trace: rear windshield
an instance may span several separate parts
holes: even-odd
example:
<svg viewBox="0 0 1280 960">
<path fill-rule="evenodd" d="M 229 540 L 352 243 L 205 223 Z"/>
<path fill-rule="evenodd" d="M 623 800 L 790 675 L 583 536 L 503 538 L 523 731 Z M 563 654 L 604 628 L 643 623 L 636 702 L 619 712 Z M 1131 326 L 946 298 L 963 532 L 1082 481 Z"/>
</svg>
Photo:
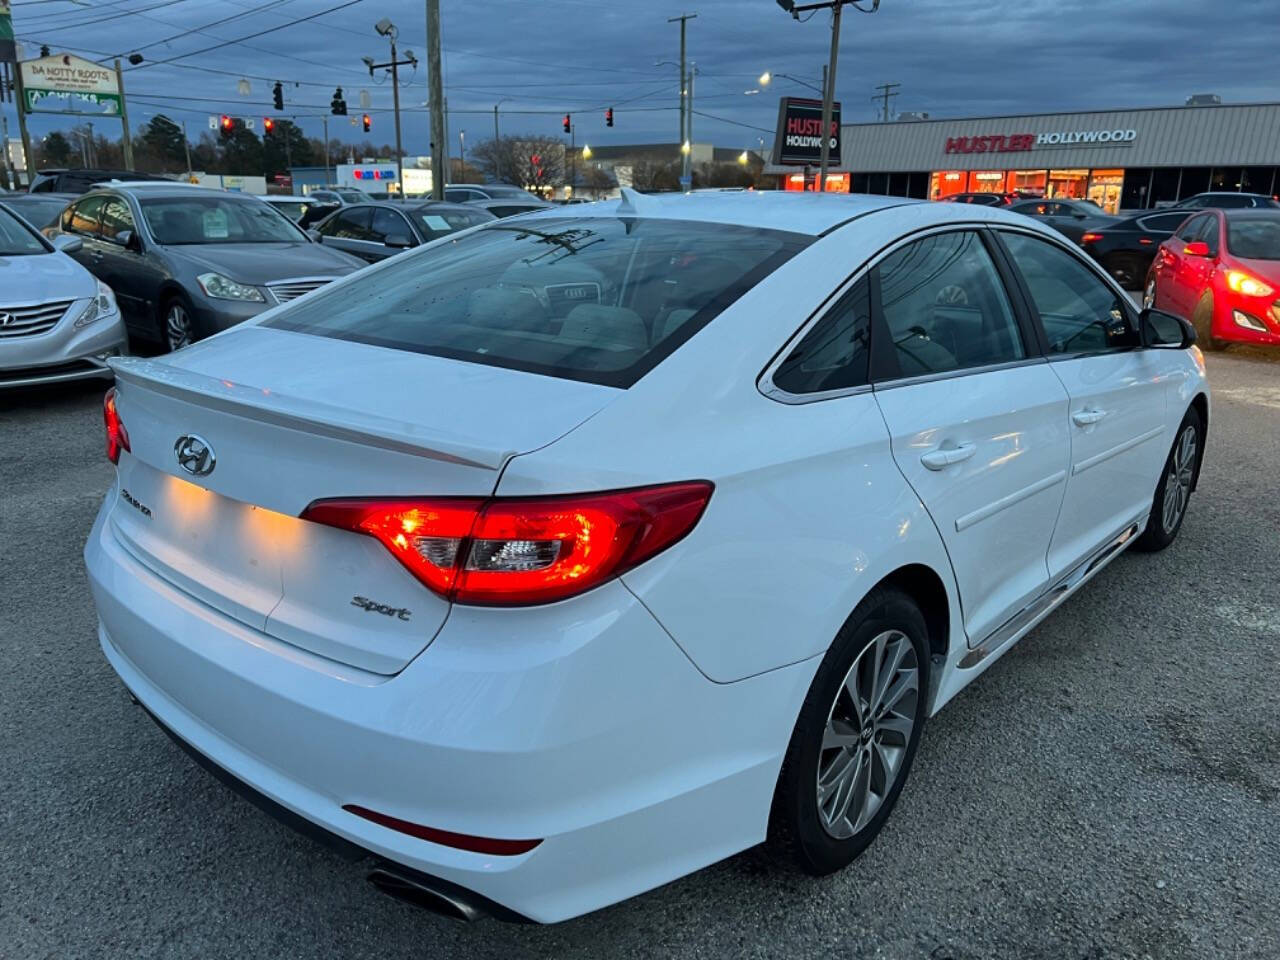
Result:
<svg viewBox="0 0 1280 960">
<path fill-rule="evenodd" d="M 276 314 L 266 326 L 612 386 L 627 388 L 739 297 L 810 242 L 810 238 L 792 233 L 705 223 L 651 219 L 537 218 L 489 225 L 444 244 L 405 254 Z"/>
<path fill-rule="evenodd" d="M 1228 219 L 1227 241 L 1228 251 L 1235 256 L 1252 259 L 1280 260 L 1280 217 L 1272 218 L 1256 218 Z"/>
</svg>

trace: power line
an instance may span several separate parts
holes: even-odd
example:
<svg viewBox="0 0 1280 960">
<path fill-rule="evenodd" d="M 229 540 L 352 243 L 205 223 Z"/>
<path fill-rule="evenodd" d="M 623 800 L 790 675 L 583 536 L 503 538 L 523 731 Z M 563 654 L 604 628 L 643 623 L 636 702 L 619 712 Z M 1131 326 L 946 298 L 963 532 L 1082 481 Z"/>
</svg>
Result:
<svg viewBox="0 0 1280 960">
<path fill-rule="evenodd" d="M 39 29 L 59 30 L 76 28 L 103 23 L 152 10 L 170 6 L 185 2 L 185 0 L 165 0 L 152 6 L 135 10 L 129 10 L 103 17 L 72 23 L 50 24 L 40 26 Z"/>
<path fill-rule="evenodd" d="M 245 16 L 251 16 L 288 3 L 295 2 L 295 0 L 273 0 L 259 7 L 245 10 L 200 26 L 187 29 L 167 37 L 139 46 L 132 48 L 133 52 L 139 52 L 180 38 L 195 33 L 201 33 L 205 30 Z M 147 17 L 147 18 L 163 24 L 166 22 L 157 18 Z M 140 15 L 144 11 L 132 11 Z M 174 24 L 165 24 L 170 26 Z"/>
</svg>

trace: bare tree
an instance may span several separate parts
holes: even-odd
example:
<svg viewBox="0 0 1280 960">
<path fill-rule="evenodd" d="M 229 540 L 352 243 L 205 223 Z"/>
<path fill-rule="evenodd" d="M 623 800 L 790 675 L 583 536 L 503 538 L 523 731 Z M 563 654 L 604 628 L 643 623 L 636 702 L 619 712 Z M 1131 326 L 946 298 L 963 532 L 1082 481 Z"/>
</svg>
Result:
<svg viewBox="0 0 1280 960">
<path fill-rule="evenodd" d="M 584 189 L 597 199 L 604 193 L 609 192 L 615 185 L 615 179 L 606 171 L 596 166 L 588 166 L 582 172 L 582 178 Z"/>
<path fill-rule="evenodd" d="M 675 163 L 662 164 L 640 159 L 633 165 L 632 176 L 633 186 L 637 191 L 648 192 L 675 191 L 680 189 L 679 177 L 680 175 L 679 164 Z"/>
<path fill-rule="evenodd" d="M 552 186 L 561 181 L 564 171 L 565 145 L 560 139 L 550 136 L 531 134 L 504 137 L 480 141 L 470 151 L 472 161 L 490 180 L 514 183 L 527 189 L 536 190 Z"/>
</svg>

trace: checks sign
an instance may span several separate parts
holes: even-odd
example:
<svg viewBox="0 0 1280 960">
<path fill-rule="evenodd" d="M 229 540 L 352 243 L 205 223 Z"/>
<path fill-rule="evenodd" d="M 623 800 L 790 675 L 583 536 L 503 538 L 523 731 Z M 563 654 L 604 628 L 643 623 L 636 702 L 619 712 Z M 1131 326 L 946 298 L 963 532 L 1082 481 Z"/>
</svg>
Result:
<svg viewBox="0 0 1280 960">
<path fill-rule="evenodd" d="M 70 54 L 56 54 L 20 63 L 25 112 L 65 113 L 70 112 L 94 112 L 112 116 L 120 115 L 121 97 L 115 73 L 112 69 Z M 96 105 L 98 110 L 86 110 L 85 105 Z"/>
</svg>

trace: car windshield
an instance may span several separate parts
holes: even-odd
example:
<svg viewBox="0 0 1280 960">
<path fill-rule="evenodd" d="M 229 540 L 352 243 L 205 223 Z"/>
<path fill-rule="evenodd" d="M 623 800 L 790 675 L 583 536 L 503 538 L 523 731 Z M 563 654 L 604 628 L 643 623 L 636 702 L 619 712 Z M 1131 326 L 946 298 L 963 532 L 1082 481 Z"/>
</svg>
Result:
<svg viewBox="0 0 1280 960">
<path fill-rule="evenodd" d="M 222 195 L 142 199 L 141 206 L 146 223 L 158 243 L 166 245 L 296 242 L 302 239 L 298 229 L 284 216 L 270 205 L 250 198 L 239 199 Z"/>
<path fill-rule="evenodd" d="M 0 207 L 0 256 L 18 256 L 48 253 L 48 249 L 32 231 L 5 208 Z"/>
<path fill-rule="evenodd" d="M 275 207 L 279 212 L 296 221 L 305 213 L 307 206 L 304 201 L 275 201 L 271 205 Z"/>
<path fill-rule="evenodd" d="M 1227 241 L 1228 251 L 1235 256 L 1249 259 L 1280 260 L 1280 217 L 1272 218 L 1256 218 L 1228 219 Z"/>
<path fill-rule="evenodd" d="M 358 190 L 350 189 L 352 190 L 342 190 L 336 191 L 337 195 L 341 197 L 346 203 L 358 203 L 370 201 L 371 197 L 363 192 Z"/>
<path fill-rule="evenodd" d="M 433 240 L 450 233 L 491 221 L 495 218 L 483 211 L 449 210 L 442 210 L 427 207 L 413 211 L 412 215 L 427 241 Z"/>
<path fill-rule="evenodd" d="M 265 326 L 618 387 L 630 386 L 735 300 L 810 242 L 808 237 L 774 230 L 662 219 L 536 218 L 513 223 L 494 223 L 447 244 L 397 256 L 385 266 L 281 309 Z"/>
<path fill-rule="evenodd" d="M 1082 213 L 1098 215 L 1107 215 L 1107 211 L 1094 201 L 1085 199 L 1075 201 L 1075 205 L 1079 208 Z"/>
</svg>

